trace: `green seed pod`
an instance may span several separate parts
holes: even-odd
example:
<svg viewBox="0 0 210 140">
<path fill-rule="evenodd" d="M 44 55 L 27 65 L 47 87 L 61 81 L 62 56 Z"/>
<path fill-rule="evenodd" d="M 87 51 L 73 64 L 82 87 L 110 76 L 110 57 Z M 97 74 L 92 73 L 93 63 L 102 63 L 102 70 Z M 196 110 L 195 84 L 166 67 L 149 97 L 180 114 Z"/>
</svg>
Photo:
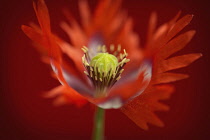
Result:
<svg viewBox="0 0 210 140">
<path fill-rule="evenodd" d="M 106 53 L 98 53 L 97 55 L 93 57 L 90 63 L 90 65 L 94 67 L 95 71 L 97 68 L 100 74 L 100 78 L 101 77 L 103 72 L 106 75 L 110 70 L 111 74 L 110 72 L 111 75 L 115 72 L 116 68 L 118 65 L 118 60 L 114 55 Z"/>
</svg>

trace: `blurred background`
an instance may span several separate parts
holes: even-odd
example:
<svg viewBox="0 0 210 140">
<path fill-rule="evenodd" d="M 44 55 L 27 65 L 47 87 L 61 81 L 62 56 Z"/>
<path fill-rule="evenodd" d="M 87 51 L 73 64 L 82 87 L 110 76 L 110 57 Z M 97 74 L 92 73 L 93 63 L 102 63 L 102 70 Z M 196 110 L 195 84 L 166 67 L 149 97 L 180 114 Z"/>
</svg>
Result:
<svg viewBox="0 0 210 140">
<path fill-rule="evenodd" d="M 32 43 L 21 30 L 20 27 L 23 24 L 27 25 L 32 21 L 37 23 L 31 0 L 1 0 L 0 27 L 1 68 L 0 119 L 0 140 L 87 140 L 91 138 L 93 119 L 93 109 L 89 104 L 79 109 L 71 105 L 56 107 L 52 106 L 52 100 L 43 98 L 43 92 L 48 90 L 60 84 L 49 75 L 50 68 L 41 61 L 38 52 L 32 47 Z M 158 23 L 159 25 L 169 20 L 180 10 L 182 10 L 182 16 L 186 14 L 195 14 L 194 19 L 185 30 L 196 29 L 197 32 L 194 38 L 181 53 L 202 52 L 204 56 L 189 67 L 179 70 L 190 74 L 191 78 L 175 83 L 176 89 L 170 100 L 163 101 L 171 107 L 170 111 L 166 112 L 157 112 L 158 116 L 165 122 L 165 128 L 159 128 L 151 125 L 149 131 L 145 131 L 136 126 L 134 123 L 118 110 L 110 110 L 106 111 L 106 127 L 105 132 L 106 140 L 167 140 L 205 140 L 210 139 L 210 129 L 209 125 L 210 115 L 209 111 L 210 105 L 209 78 L 209 65 L 210 45 L 209 41 L 210 23 L 210 12 L 207 0 L 204 1 L 198 0 L 193 1 L 189 0 L 128 0 L 124 0 L 122 6 L 134 20 L 134 30 L 138 33 L 141 38 L 141 43 L 144 43 L 149 16 L 152 11 L 158 12 Z M 61 11 L 64 7 L 69 8 L 75 18 L 79 20 L 78 4 L 78 0 L 45 0 L 49 9 L 52 22 L 52 28 L 54 32 L 65 38 L 67 37 L 58 25 L 64 18 Z M 97 5 L 97 0 L 88 0 L 92 9 Z"/>
</svg>

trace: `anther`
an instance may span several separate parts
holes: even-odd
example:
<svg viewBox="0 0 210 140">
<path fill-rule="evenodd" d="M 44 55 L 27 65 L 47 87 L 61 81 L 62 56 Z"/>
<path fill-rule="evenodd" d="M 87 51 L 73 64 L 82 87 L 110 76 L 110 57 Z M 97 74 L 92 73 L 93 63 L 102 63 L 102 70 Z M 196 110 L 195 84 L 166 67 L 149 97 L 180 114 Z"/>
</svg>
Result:
<svg viewBox="0 0 210 140">
<path fill-rule="evenodd" d="M 121 77 L 122 76 L 119 76 L 115 79 L 118 81 Z"/>
<path fill-rule="evenodd" d="M 85 71 L 83 72 L 87 75 L 89 75 L 87 71 Z"/>
<path fill-rule="evenodd" d="M 110 51 L 114 52 L 112 51 L 114 51 L 114 45 L 112 43 L 110 46 Z"/>
<path fill-rule="evenodd" d="M 121 45 L 120 46 L 119 44 L 117 49 L 119 53 L 121 50 Z"/>
<path fill-rule="evenodd" d="M 126 57 L 128 56 L 128 55 L 125 49 L 123 50 Z"/>
<path fill-rule="evenodd" d="M 122 73 L 124 70 L 125 69 L 121 69 L 119 73 Z"/>
<path fill-rule="evenodd" d="M 106 51 L 106 46 L 104 44 L 102 47 L 102 51 L 104 54 L 107 50 Z"/>
<path fill-rule="evenodd" d="M 101 82 L 102 82 L 102 78 L 99 78 Z"/>
</svg>

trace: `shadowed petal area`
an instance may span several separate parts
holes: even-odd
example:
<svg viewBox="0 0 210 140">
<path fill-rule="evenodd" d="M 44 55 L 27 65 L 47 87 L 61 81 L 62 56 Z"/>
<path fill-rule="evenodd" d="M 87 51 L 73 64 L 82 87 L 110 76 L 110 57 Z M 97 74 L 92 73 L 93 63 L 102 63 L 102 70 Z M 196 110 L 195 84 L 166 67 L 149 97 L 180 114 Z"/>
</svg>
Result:
<svg viewBox="0 0 210 140">
<path fill-rule="evenodd" d="M 136 75 L 134 71 L 132 74 L 133 75 L 124 75 L 124 78 L 120 79 L 119 81 L 113 89 L 112 89 L 110 94 L 111 96 L 116 95 L 120 96 L 122 98 L 123 102 L 127 102 L 128 100 L 132 99 L 137 96 L 141 94 L 147 87 L 150 82 L 152 74 L 152 66 L 150 63 L 150 62 L 145 61 L 141 66 L 139 70 L 136 70 L 137 74 Z"/>
</svg>

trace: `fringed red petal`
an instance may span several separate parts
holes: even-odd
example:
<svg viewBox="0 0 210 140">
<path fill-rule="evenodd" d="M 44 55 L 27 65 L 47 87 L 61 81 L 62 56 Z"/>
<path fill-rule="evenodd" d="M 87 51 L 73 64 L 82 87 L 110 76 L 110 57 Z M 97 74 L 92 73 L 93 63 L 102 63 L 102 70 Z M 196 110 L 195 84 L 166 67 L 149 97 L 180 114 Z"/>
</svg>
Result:
<svg viewBox="0 0 210 140">
<path fill-rule="evenodd" d="M 84 31 L 83 31 L 75 20 L 71 19 L 71 21 L 69 21 L 71 24 L 71 26 L 65 22 L 62 22 L 61 25 L 62 29 L 66 32 L 69 37 L 69 38 L 71 41 L 73 46 L 79 49 L 81 49 L 81 47 L 86 45 L 87 43 L 87 36 L 86 36 Z"/>
<path fill-rule="evenodd" d="M 148 41 L 146 45 L 146 59 L 153 59 L 153 69 L 151 82 L 149 87 L 140 95 L 134 99 L 130 101 L 122 107 L 122 112 L 124 113 L 139 126 L 144 129 L 148 129 L 148 123 L 150 123 L 162 127 L 163 124 L 153 112 L 157 110 L 164 111 L 168 111 L 169 107 L 159 102 L 159 100 L 166 99 L 170 97 L 170 95 L 173 91 L 173 87 L 165 84 L 169 83 L 187 78 L 188 78 L 188 75 L 182 74 L 166 72 L 168 71 L 180 68 L 187 66 L 196 60 L 201 57 L 201 54 L 191 54 L 173 57 L 168 59 L 167 58 L 178 51 L 182 49 L 187 45 L 194 35 L 196 31 L 189 31 L 180 35 L 177 37 L 175 37 L 185 26 L 189 24 L 192 19 L 192 15 L 187 15 L 177 21 L 180 14 L 180 11 L 171 21 L 163 25 L 156 31 L 154 29 L 156 25 L 155 20 L 156 22 L 156 17 L 155 13 L 153 13 L 150 20 L 148 37 Z"/>
<path fill-rule="evenodd" d="M 52 67 L 56 67 L 54 69 L 54 73 L 57 78 L 63 85 L 63 88 L 61 85 L 60 90 L 66 94 L 61 94 L 61 95 L 58 99 L 57 103 L 60 103 L 64 101 L 64 99 L 68 97 L 68 100 L 72 100 L 70 101 L 77 104 L 81 104 L 80 103 L 81 97 L 84 101 L 84 97 L 82 97 L 79 93 L 69 86 L 63 76 L 63 67 L 65 68 L 62 58 L 61 48 L 60 48 L 58 44 L 62 41 L 60 39 L 51 33 L 50 24 L 50 20 L 48 10 L 46 5 L 45 4 L 44 0 L 40 0 L 36 3 L 38 4 L 34 3 L 34 8 L 41 28 L 42 29 L 38 30 L 38 27 L 33 28 L 25 26 L 22 26 L 22 30 L 26 33 L 27 36 L 40 45 L 45 49 L 48 58 L 44 58 Z"/>
<path fill-rule="evenodd" d="M 198 59 L 202 56 L 200 53 L 193 53 L 195 54 L 190 54 L 179 56 L 173 57 L 169 59 L 161 61 L 161 63 L 159 63 L 159 67 L 158 72 L 161 73 L 172 70 L 182 68 L 187 66 L 193 62 Z"/>
<path fill-rule="evenodd" d="M 83 26 L 86 31 L 87 33 L 88 31 L 88 29 L 90 25 L 90 21 L 92 17 L 91 18 L 91 13 L 87 0 L 80 0 L 79 3 L 79 8 L 82 24 Z"/>
<path fill-rule="evenodd" d="M 121 111 L 137 124 L 137 125 L 143 129 L 148 130 L 148 123 L 161 127 L 164 126 L 162 121 L 158 119 L 158 118 L 154 113 L 154 111 L 163 111 L 168 110 L 168 106 L 164 105 L 158 101 L 161 100 L 168 99 L 173 91 L 173 86 L 168 85 L 164 85 L 162 86 L 157 86 L 149 87 L 144 93 L 137 97 L 132 100 L 126 104 L 121 108 Z"/>
<path fill-rule="evenodd" d="M 186 26 L 189 24 L 193 17 L 193 15 L 187 15 L 185 16 L 176 22 L 176 23 L 172 28 L 167 35 L 166 40 L 169 41 L 178 33 Z"/>
<path fill-rule="evenodd" d="M 184 48 L 191 40 L 195 34 L 195 31 L 193 30 L 186 32 L 182 34 L 175 38 L 165 45 L 159 53 L 158 56 L 159 54 L 161 58 L 164 59 L 168 57 L 178 51 Z"/>
<path fill-rule="evenodd" d="M 154 11 L 151 15 L 149 22 L 148 30 L 147 35 L 147 43 L 151 42 L 153 38 L 154 33 L 155 33 L 157 21 L 157 13 L 155 12 Z"/>
<path fill-rule="evenodd" d="M 22 25 L 21 28 L 23 31 L 30 39 L 38 44 L 38 48 L 37 46 L 36 48 L 38 51 L 47 55 L 46 53 L 48 48 L 46 47 L 42 47 L 44 46 L 44 42 L 42 34 L 36 30 L 28 26 Z"/>
<path fill-rule="evenodd" d="M 153 84 L 157 84 L 168 83 L 173 82 L 184 79 L 188 78 L 189 76 L 185 74 L 170 73 L 166 72 L 168 73 L 164 73 L 156 75 L 156 77 L 154 74 L 154 77 L 152 81 Z"/>
<path fill-rule="evenodd" d="M 176 22 L 176 21 L 180 14 L 180 11 L 171 21 L 161 26 L 157 30 L 153 35 L 151 34 L 152 32 L 150 31 L 150 35 L 149 35 L 151 39 L 150 38 L 150 42 L 147 42 L 146 47 L 146 53 L 147 57 L 152 57 L 157 54 L 160 50 L 160 49 L 164 48 L 167 43 L 180 32 L 183 28 L 189 24 L 192 19 L 193 16 L 191 15 L 187 15 L 180 19 Z M 151 25 L 149 26 L 153 26 L 155 25 Z M 151 30 L 150 28 L 152 27 L 149 27 L 150 30 Z M 152 16 L 151 18 L 153 18 Z M 154 22 L 153 24 L 155 24 Z M 152 22 L 152 19 L 151 20 Z"/>
<path fill-rule="evenodd" d="M 68 87 L 69 86 L 63 86 L 61 85 L 53 89 L 48 92 L 47 93 L 47 94 L 43 96 L 49 98 L 55 98 L 54 103 L 54 105 L 58 106 L 59 105 L 67 104 L 71 103 L 69 104 L 74 104 L 78 106 L 79 107 L 80 107 L 84 105 L 88 102 L 84 97 L 79 94 L 73 89 Z"/>
<path fill-rule="evenodd" d="M 116 1 L 108 0 L 105 0 L 101 1 L 97 7 L 96 11 L 95 9 L 94 17 L 93 21 L 95 30 L 102 29 L 102 31 L 105 31 L 107 25 L 111 24 L 110 23 L 119 11 L 121 3 L 121 0 L 114 0 Z M 104 18 L 105 17 L 107 18 Z"/>
<path fill-rule="evenodd" d="M 46 5 L 44 1 L 45 0 L 38 0 L 37 3 L 33 2 L 34 9 L 38 20 L 40 25 L 43 30 L 44 33 L 49 34 L 51 33 L 50 19 L 48 10 Z"/>
</svg>

